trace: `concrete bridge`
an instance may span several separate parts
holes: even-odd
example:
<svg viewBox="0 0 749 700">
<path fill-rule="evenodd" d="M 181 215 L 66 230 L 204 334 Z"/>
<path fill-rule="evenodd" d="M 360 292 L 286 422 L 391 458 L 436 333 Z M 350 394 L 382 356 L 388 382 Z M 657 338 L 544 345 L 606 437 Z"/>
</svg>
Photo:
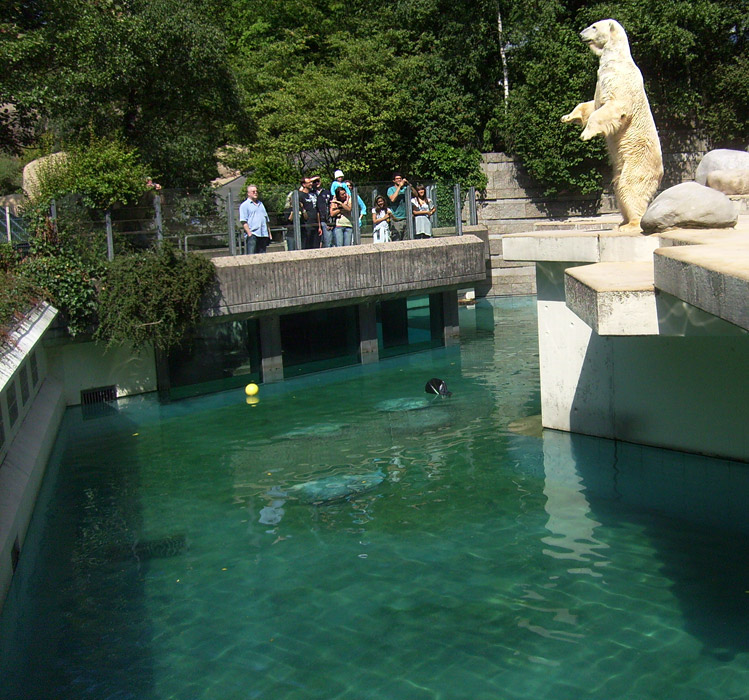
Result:
<svg viewBox="0 0 749 700">
<path fill-rule="evenodd" d="M 283 378 L 279 316 L 286 314 L 339 306 L 358 306 L 358 315 L 360 361 L 365 364 L 379 360 L 375 303 L 382 301 L 402 298 L 404 315 L 406 298 L 417 294 L 429 295 L 432 326 L 447 345 L 457 342 L 459 335 L 457 290 L 487 281 L 488 241 L 485 228 L 466 227 L 466 235 L 422 240 L 394 242 L 384 245 L 368 244 L 348 247 L 216 258 L 217 284 L 204 305 L 204 316 L 223 322 L 257 317 L 259 322 L 263 382 L 277 381 Z"/>
</svg>

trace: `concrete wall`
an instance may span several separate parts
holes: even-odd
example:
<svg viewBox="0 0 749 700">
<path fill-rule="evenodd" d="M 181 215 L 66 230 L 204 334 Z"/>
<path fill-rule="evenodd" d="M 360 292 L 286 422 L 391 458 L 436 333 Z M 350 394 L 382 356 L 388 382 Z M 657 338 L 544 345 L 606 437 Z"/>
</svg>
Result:
<svg viewBox="0 0 749 700">
<path fill-rule="evenodd" d="M 565 302 L 564 271 L 571 263 L 538 263 L 538 318 L 543 422 L 545 427 L 749 462 L 749 434 L 746 430 L 745 398 L 749 393 L 749 374 L 746 363 L 749 352 L 749 334 L 740 332 L 731 324 L 715 317 L 711 326 L 684 324 L 678 336 L 655 336 L 603 337 L 598 335 L 569 308 Z"/>
<path fill-rule="evenodd" d="M 63 385 L 65 402 L 69 406 L 81 404 L 80 393 L 84 390 L 115 385 L 118 398 L 130 395 L 156 391 L 157 385 L 154 352 L 150 346 L 135 352 L 130 345 L 116 346 L 107 349 L 104 345 L 91 342 L 71 342 L 69 338 L 62 342 L 57 342 L 47 348 L 49 373 Z"/>
<path fill-rule="evenodd" d="M 3 437 L 0 454 L 0 607 L 5 599 L 16 563 L 22 555 L 24 541 L 46 466 L 65 408 L 61 384 L 48 375 L 48 365 L 43 339 L 58 313 L 52 306 L 44 305 L 31 312 L 24 323 L 12 336 L 13 344 L 0 355 L 0 415 Z M 15 388 L 15 400 L 13 401 L 11 386 Z M 17 407 L 17 412 L 10 406 L 11 401 Z"/>
</svg>

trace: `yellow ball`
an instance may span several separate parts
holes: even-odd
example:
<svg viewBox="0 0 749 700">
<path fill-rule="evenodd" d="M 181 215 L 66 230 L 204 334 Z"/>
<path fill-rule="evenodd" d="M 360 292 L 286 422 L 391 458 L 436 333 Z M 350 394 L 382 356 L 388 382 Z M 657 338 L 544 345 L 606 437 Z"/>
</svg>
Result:
<svg viewBox="0 0 749 700">
<path fill-rule="evenodd" d="M 259 392 L 259 388 L 257 384 L 253 383 L 251 383 L 245 386 L 245 392 L 247 396 L 254 396 Z"/>
</svg>

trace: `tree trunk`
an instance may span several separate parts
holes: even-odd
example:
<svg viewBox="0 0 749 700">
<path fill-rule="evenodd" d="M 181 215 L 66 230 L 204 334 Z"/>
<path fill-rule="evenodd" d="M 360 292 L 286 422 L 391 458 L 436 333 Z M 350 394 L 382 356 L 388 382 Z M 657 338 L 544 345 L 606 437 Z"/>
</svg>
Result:
<svg viewBox="0 0 749 700">
<path fill-rule="evenodd" d="M 509 96 L 509 77 L 507 59 L 504 45 L 503 28 L 500 6 L 498 4 L 497 9 L 497 22 L 499 45 L 499 50 L 502 66 L 503 78 L 502 82 L 504 94 L 504 106 L 506 110 Z"/>
</svg>

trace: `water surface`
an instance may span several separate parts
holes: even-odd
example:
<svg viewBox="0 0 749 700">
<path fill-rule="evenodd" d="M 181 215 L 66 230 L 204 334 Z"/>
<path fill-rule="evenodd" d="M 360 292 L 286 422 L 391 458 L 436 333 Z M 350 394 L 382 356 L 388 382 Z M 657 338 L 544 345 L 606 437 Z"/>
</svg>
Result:
<svg viewBox="0 0 749 700">
<path fill-rule="evenodd" d="M 78 409 L 68 411 L 12 589 L 0 622 L 2 698 L 233 699 L 445 699 L 724 699 L 749 697 L 749 515 L 749 469 L 745 465 L 547 431 L 541 439 L 512 432 L 507 426 L 540 412 L 534 304 L 530 299 L 497 302 L 496 307 L 461 311 L 464 338 L 460 348 L 440 349 L 262 387 L 256 404 L 247 404 L 241 390 L 160 406 L 151 398 L 132 399 L 106 414 L 84 419 Z M 321 503 L 297 498 L 298 486 L 321 480 L 337 484 L 357 476 L 373 479 L 358 492 Z M 443 377 L 454 395 L 448 399 L 423 394 L 429 377 Z"/>
</svg>

